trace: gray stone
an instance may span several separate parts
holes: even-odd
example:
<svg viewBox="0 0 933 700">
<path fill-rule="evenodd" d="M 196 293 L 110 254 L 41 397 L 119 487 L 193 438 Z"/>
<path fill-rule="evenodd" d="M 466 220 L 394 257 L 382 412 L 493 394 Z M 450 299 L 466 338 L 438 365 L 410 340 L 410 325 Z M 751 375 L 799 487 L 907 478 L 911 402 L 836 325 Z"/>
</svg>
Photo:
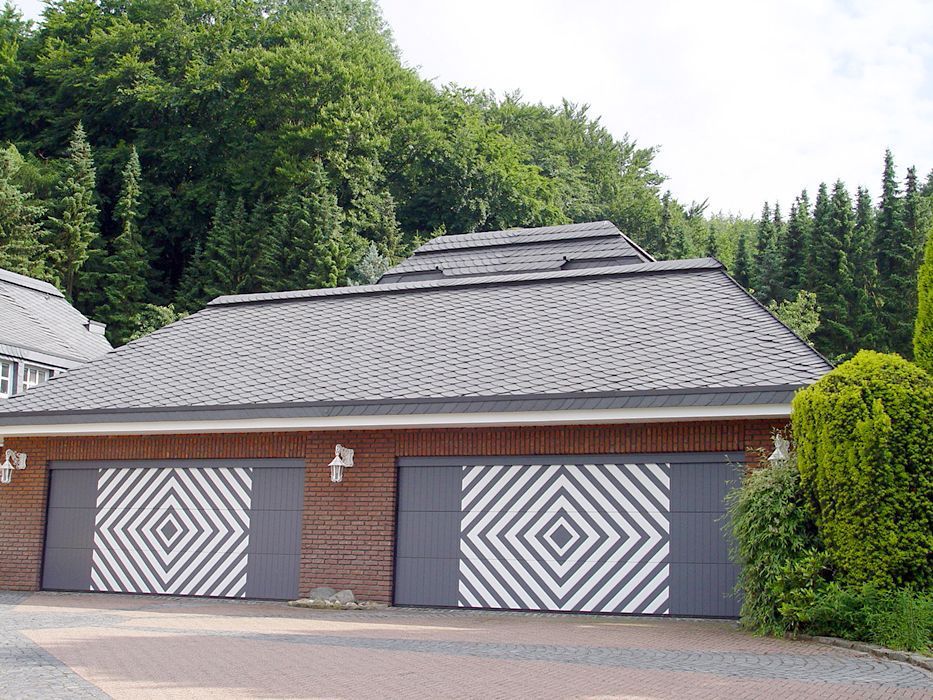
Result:
<svg viewBox="0 0 933 700">
<path fill-rule="evenodd" d="M 353 590 L 345 589 L 347 590 L 342 590 L 336 593 L 335 597 L 338 602 L 342 604 L 352 603 L 356 602 L 356 599 L 352 591 Z"/>
<path fill-rule="evenodd" d="M 316 587 L 311 590 L 308 597 L 312 600 L 327 600 L 333 598 L 336 592 L 332 587 Z"/>
</svg>

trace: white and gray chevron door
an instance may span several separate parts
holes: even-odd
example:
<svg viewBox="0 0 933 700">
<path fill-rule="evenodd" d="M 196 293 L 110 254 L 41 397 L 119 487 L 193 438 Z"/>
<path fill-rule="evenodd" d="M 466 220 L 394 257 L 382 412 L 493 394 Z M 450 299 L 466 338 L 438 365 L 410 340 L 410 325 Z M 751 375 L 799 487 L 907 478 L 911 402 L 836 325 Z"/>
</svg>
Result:
<svg viewBox="0 0 933 700">
<path fill-rule="evenodd" d="M 50 589 L 229 597 L 288 598 L 297 595 L 297 586 L 304 464 L 295 460 L 190 460 L 91 465 L 82 462 L 52 463 L 43 586 Z"/>
<path fill-rule="evenodd" d="M 645 455 L 584 460 L 564 457 L 522 461 L 439 458 L 408 459 L 400 463 L 395 592 L 395 604 L 663 615 L 735 616 L 738 604 L 731 595 L 737 572 L 728 555 L 728 545 L 721 532 L 724 497 L 737 467 L 720 455 L 693 454 L 685 455 Z"/>
</svg>

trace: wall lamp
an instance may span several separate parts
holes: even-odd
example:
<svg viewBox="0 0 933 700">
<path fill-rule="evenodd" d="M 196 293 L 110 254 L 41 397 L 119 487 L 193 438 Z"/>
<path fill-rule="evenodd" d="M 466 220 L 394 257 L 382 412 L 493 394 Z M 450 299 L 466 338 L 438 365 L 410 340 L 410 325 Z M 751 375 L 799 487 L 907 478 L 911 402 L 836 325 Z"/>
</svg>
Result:
<svg viewBox="0 0 933 700">
<path fill-rule="evenodd" d="M 0 466 L 0 484 L 7 484 L 11 483 L 13 473 L 14 469 L 21 470 L 26 468 L 27 454 L 17 452 L 11 449 L 7 449 L 5 453 L 5 461 Z"/>
<path fill-rule="evenodd" d="M 335 458 L 329 463 L 330 468 L 331 482 L 336 483 L 342 482 L 344 469 L 353 467 L 354 450 L 338 444 L 335 447 Z"/>
</svg>

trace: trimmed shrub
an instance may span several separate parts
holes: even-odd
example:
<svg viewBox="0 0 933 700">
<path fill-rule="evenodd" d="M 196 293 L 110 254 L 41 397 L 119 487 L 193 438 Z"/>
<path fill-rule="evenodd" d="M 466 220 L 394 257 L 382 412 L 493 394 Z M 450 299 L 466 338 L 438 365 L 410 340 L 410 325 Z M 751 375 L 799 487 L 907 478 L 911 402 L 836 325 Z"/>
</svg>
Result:
<svg viewBox="0 0 933 700">
<path fill-rule="evenodd" d="M 812 514 L 801 491 L 799 473 L 791 459 L 747 472 L 740 486 L 727 495 L 727 523 L 732 535 L 734 558 L 742 564 L 737 587 L 742 596 L 741 616 L 743 625 L 759 633 L 782 634 L 787 628 L 779 610 L 789 590 L 797 588 L 790 571 L 817 556 L 817 542 Z"/>
<path fill-rule="evenodd" d="M 933 585 L 933 379 L 926 372 L 898 356 L 863 351 L 794 397 L 792 419 L 801 483 L 814 508 L 820 536 L 837 581 L 843 584 L 871 583 L 883 589 L 912 585 L 924 590 Z"/>
</svg>

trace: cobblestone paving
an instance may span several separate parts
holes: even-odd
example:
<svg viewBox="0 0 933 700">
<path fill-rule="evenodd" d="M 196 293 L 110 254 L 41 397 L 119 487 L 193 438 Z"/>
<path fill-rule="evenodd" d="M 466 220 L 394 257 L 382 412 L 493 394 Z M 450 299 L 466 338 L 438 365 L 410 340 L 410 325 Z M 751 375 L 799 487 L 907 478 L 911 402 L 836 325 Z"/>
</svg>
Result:
<svg viewBox="0 0 933 700">
<path fill-rule="evenodd" d="M 0 698 L 115 697 L 532 697 L 731 698 L 808 697 L 933 698 L 933 677 L 919 668 L 858 653 L 809 643 L 750 637 L 729 622 L 409 609 L 357 612 L 312 611 L 271 603 L 89 594 L 0 594 Z"/>
</svg>

